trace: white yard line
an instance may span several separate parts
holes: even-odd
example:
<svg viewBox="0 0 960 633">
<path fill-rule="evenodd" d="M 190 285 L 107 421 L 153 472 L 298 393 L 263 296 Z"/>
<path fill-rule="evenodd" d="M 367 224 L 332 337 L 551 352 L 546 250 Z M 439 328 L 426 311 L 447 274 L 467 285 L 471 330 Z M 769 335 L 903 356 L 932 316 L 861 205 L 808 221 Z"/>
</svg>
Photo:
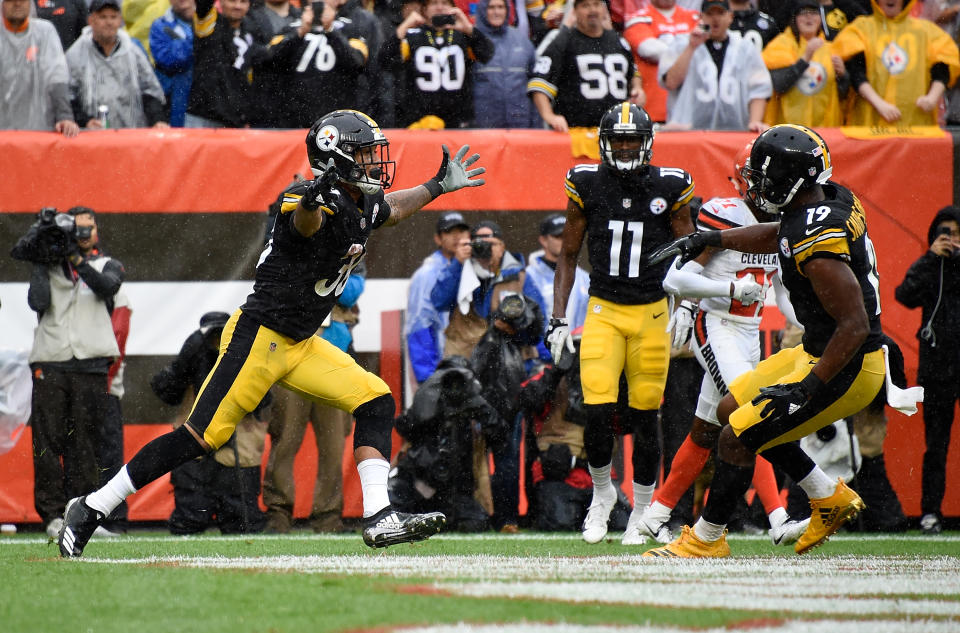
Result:
<svg viewBox="0 0 960 633">
<path fill-rule="evenodd" d="M 542 623 L 530 622 L 476 625 L 465 623 L 424 627 L 394 629 L 394 633 L 742 633 L 809 633 L 813 631 L 823 631 L 831 633 L 956 633 L 956 623 L 917 620 L 907 621 L 864 621 L 809 620 L 787 622 L 780 624 L 759 625 L 752 623 L 742 628 L 734 626 L 720 628 L 700 629 L 678 628 L 658 626 L 627 626 L 583 625 L 567 623 Z"/>
</svg>

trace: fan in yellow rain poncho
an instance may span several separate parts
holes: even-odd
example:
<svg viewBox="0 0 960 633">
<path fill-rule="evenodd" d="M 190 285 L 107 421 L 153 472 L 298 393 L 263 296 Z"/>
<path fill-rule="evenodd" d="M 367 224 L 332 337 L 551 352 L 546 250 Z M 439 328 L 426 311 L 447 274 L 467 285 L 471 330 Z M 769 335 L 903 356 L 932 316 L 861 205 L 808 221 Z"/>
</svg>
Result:
<svg viewBox="0 0 960 633">
<path fill-rule="evenodd" d="M 789 28 L 769 42 L 762 52 L 763 59 L 770 72 L 775 93 L 766 107 L 765 123 L 772 125 L 788 123 L 808 126 L 840 126 L 843 122 L 842 102 L 849 89 L 849 82 L 845 74 L 837 75 L 830 45 L 824 40 L 818 0 L 798 0 L 795 5 Z"/>
<path fill-rule="evenodd" d="M 150 57 L 151 62 L 154 62 L 149 49 L 149 30 L 154 20 L 163 15 L 170 6 L 169 0 L 123 0 L 123 15 L 127 32 L 134 38 L 139 40 Z"/>
<path fill-rule="evenodd" d="M 960 56 L 956 43 L 942 30 L 930 21 L 910 17 L 909 12 L 914 0 L 894 0 L 891 6 L 884 0 L 883 6 L 876 0 L 871 0 L 873 15 L 859 17 L 848 25 L 833 41 L 834 52 L 845 60 L 854 87 L 861 98 L 856 99 L 847 119 L 847 125 L 860 126 L 882 125 L 886 122 L 909 126 L 937 126 L 937 106 L 945 88 L 952 84 L 960 73 Z M 866 66 L 866 82 L 857 79 L 858 56 Z"/>
</svg>

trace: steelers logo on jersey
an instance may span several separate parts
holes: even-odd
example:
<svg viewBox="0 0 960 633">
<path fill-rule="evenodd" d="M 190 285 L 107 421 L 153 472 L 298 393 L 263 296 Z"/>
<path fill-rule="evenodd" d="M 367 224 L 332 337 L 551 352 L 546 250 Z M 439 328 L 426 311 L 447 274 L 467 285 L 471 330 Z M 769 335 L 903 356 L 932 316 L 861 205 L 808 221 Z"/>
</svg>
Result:
<svg viewBox="0 0 960 633">
<path fill-rule="evenodd" d="M 792 253 L 789 243 L 786 237 L 782 237 L 780 241 L 780 250 L 784 257 L 789 258 L 791 257 Z"/>
<path fill-rule="evenodd" d="M 811 61 L 807 68 L 796 83 L 797 87 L 800 92 L 807 96 L 811 96 L 820 92 L 826 83 L 827 79 L 827 72 L 823 65 L 815 61 Z"/>
<path fill-rule="evenodd" d="M 907 68 L 909 61 L 908 56 L 905 50 L 899 46 L 892 40 L 884 50 L 882 56 L 882 63 L 891 75 L 897 75 L 903 73 Z"/>
<path fill-rule="evenodd" d="M 662 197 L 656 197 L 650 201 L 650 210 L 653 214 L 658 215 L 662 213 L 667 209 L 668 205 L 666 200 Z"/>
<path fill-rule="evenodd" d="M 337 127 L 333 125 L 327 125 L 320 129 L 316 137 L 316 143 L 319 148 L 324 151 L 331 151 L 336 148 L 339 140 L 339 131 Z"/>
</svg>

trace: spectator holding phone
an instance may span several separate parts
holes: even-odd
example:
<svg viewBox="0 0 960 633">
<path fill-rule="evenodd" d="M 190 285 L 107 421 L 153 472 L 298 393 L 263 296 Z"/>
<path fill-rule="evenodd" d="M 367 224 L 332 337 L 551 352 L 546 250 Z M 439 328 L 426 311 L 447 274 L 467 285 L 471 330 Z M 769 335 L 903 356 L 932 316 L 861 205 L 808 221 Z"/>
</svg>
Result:
<svg viewBox="0 0 960 633">
<path fill-rule="evenodd" d="M 917 381 L 925 390 L 923 411 L 926 445 L 922 468 L 921 529 L 925 534 L 941 533 L 941 506 L 945 492 L 946 462 L 957 400 L 960 396 L 960 320 L 956 317 L 960 309 L 960 208 L 948 205 L 937 212 L 928 229 L 927 240 L 929 248 L 908 270 L 902 283 L 896 288 L 895 295 L 897 301 L 909 308 L 922 308 L 921 326 L 917 334 L 919 341 L 919 360 Z"/>
<path fill-rule="evenodd" d="M 423 0 L 418 11 L 412 11 L 397 28 L 393 37 L 387 40 L 383 54 L 384 63 L 394 66 L 398 84 L 402 85 L 407 98 L 397 104 L 397 124 L 402 126 L 462 128 L 470 125 L 474 116 L 472 65 L 476 61 L 487 64 L 494 55 L 494 46 L 490 39 L 474 26 L 463 12 L 450 0 Z M 428 119 L 424 117 L 434 117 L 441 120 Z"/>
</svg>

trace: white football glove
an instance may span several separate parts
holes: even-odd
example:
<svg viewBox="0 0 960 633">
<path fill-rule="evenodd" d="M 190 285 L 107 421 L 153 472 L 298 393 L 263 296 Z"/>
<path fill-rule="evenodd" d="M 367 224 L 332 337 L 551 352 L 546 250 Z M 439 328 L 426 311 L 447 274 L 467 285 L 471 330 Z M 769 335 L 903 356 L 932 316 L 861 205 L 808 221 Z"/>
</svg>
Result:
<svg viewBox="0 0 960 633">
<path fill-rule="evenodd" d="M 555 365 L 559 363 L 565 348 L 570 353 L 575 353 L 575 348 L 574 341 L 570 334 L 569 324 L 567 318 L 551 318 L 548 327 L 545 338 L 545 342 L 550 351 L 552 357 Z"/>
<path fill-rule="evenodd" d="M 733 290 L 730 296 L 739 301 L 744 305 L 749 305 L 764 299 L 764 287 L 756 283 L 752 277 L 744 277 L 732 282 Z"/>
<path fill-rule="evenodd" d="M 476 152 L 468 158 L 464 159 L 469 149 L 469 145 L 463 145 L 451 161 L 447 145 L 442 145 L 443 159 L 438 172 L 433 180 L 438 183 L 442 193 L 449 193 L 465 187 L 474 187 L 484 185 L 485 179 L 475 177 L 485 173 L 485 167 L 480 167 L 473 169 L 467 169 L 481 158 Z"/>
<path fill-rule="evenodd" d="M 691 337 L 695 318 L 698 310 L 698 306 L 689 301 L 682 301 L 672 316 L 668 325 L 668 330 L 672 328 L 673 336 L 672 346 L 676 348 L 681 348 L 689 343 Z"/>
</svg>

